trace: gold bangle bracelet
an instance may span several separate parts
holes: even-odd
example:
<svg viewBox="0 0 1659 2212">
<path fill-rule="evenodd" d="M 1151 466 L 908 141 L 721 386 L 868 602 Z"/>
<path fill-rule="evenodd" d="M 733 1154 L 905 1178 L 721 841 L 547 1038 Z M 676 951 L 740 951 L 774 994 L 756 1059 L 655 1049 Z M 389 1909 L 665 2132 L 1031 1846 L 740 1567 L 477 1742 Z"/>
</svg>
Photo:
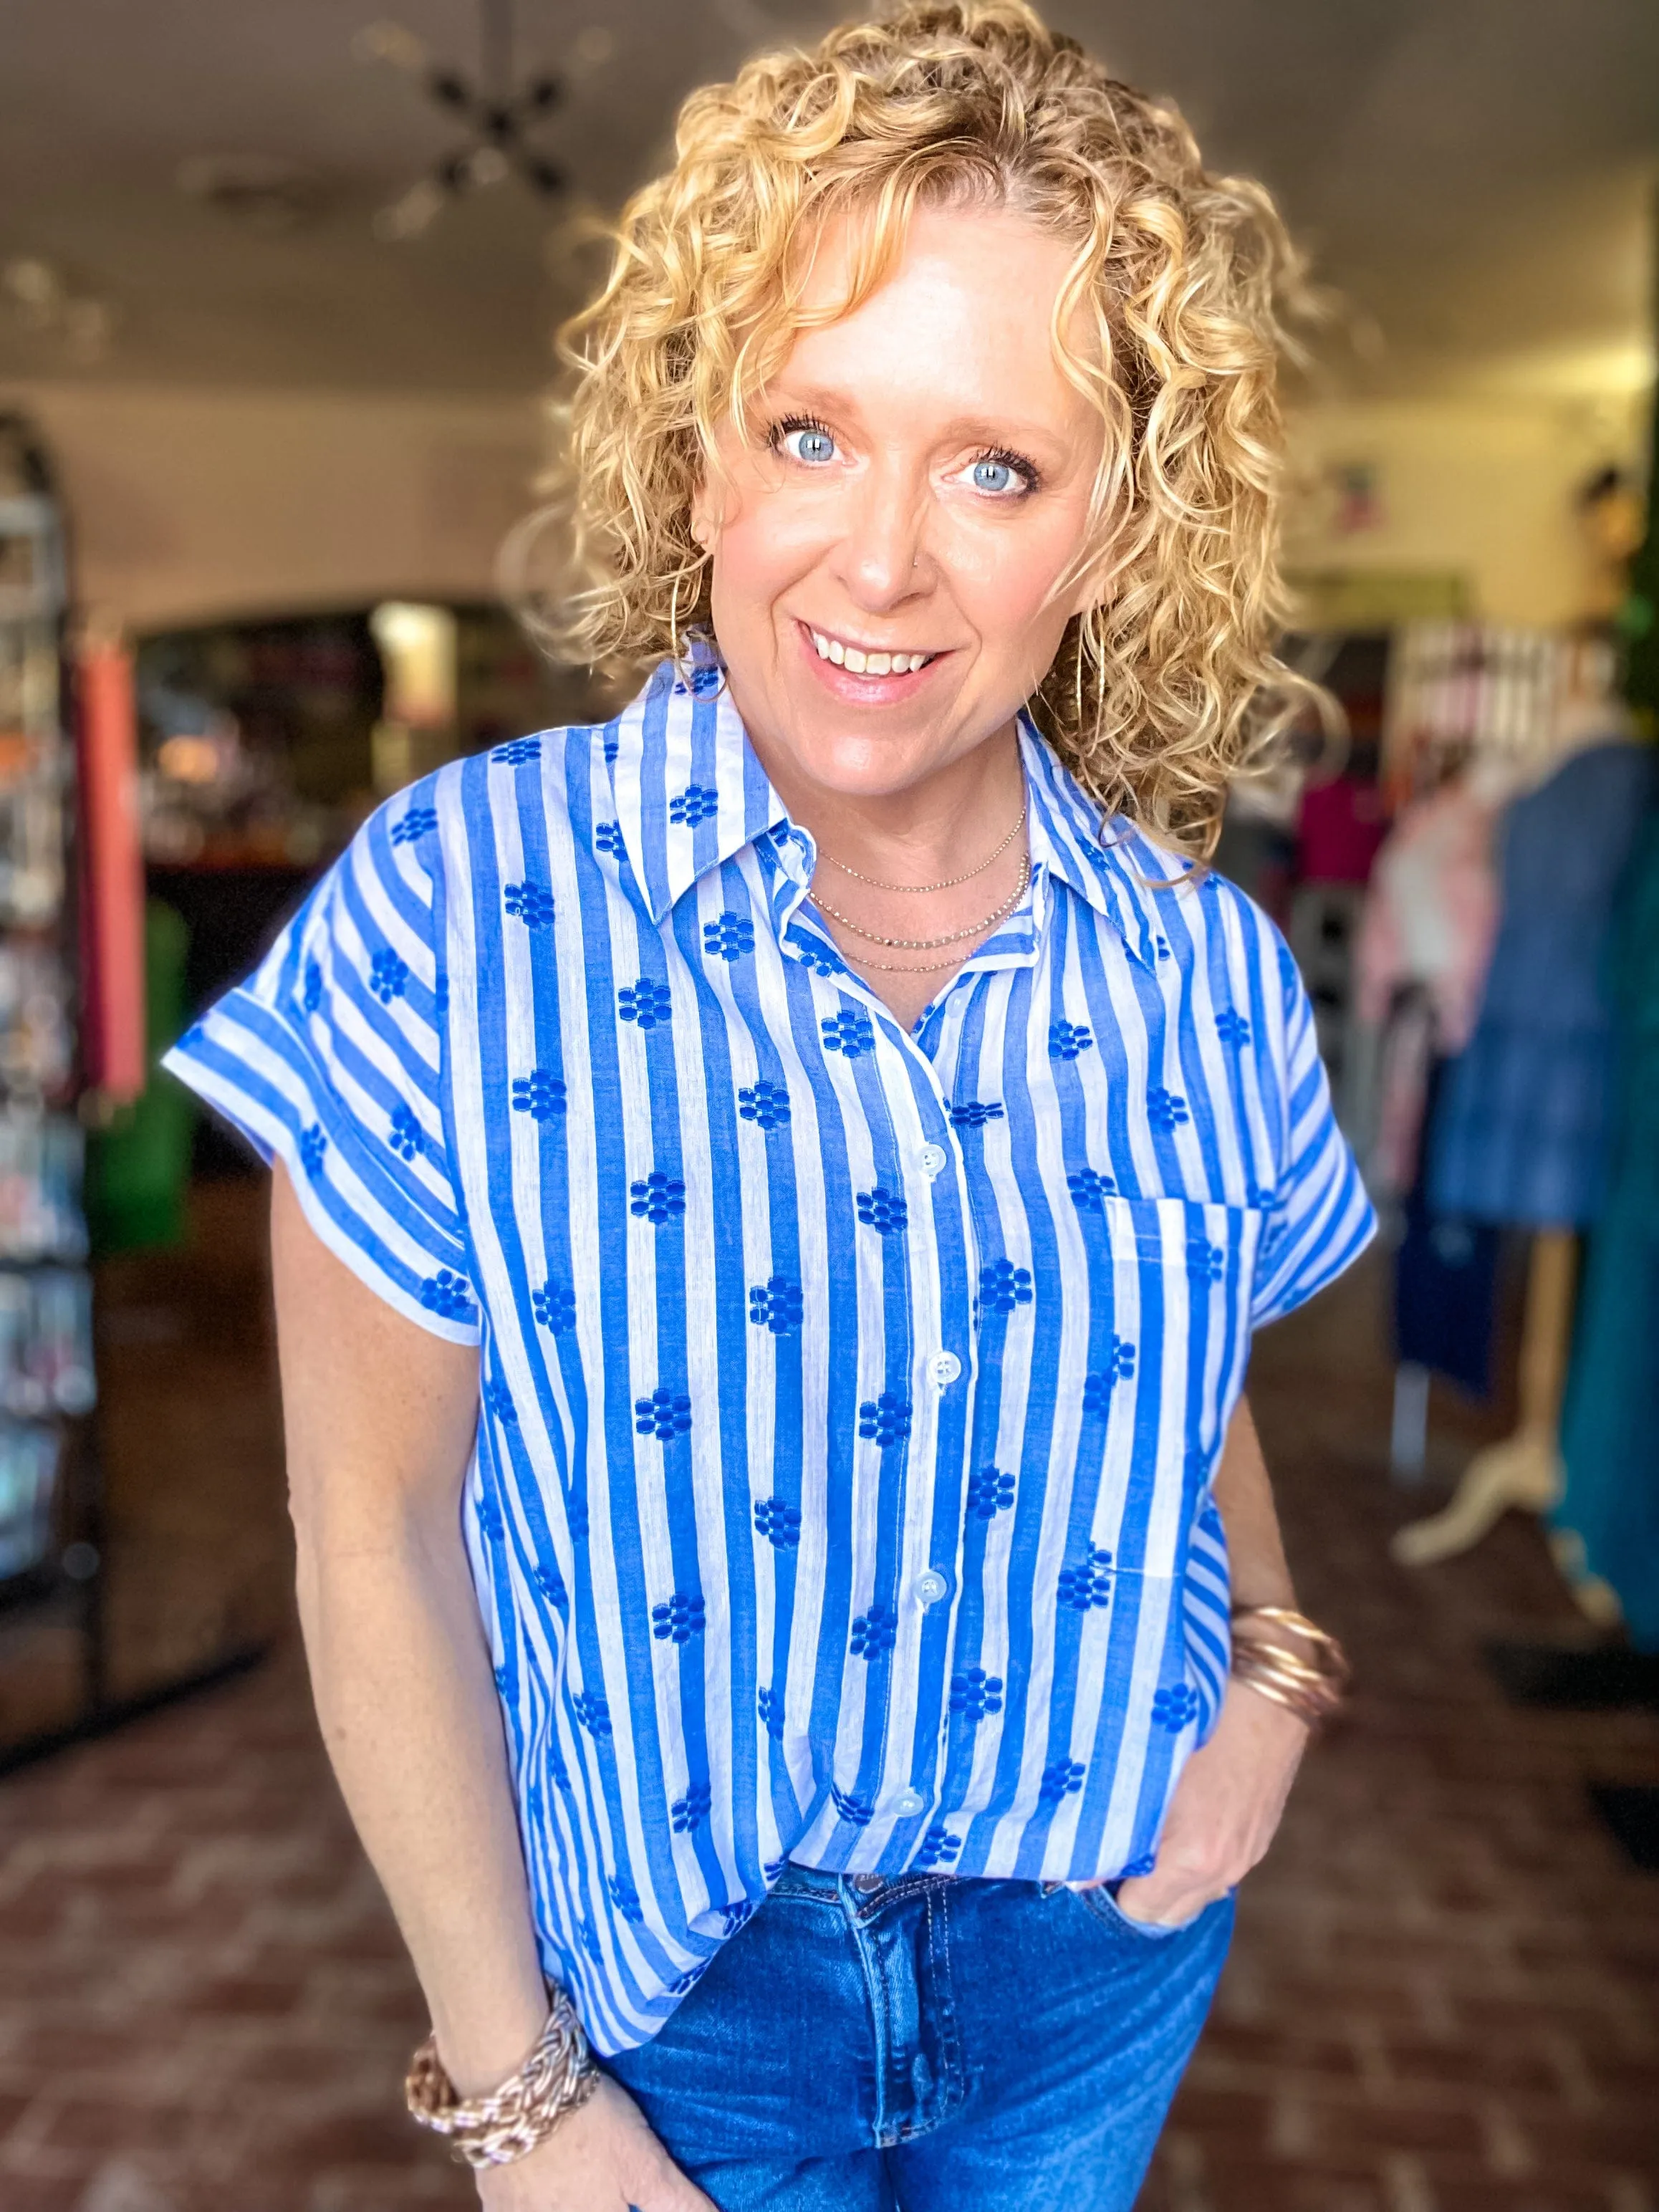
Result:
<svg viewBox="0 0 1659 2212">
<path fill-rule="evenodd" d="M 478 2171 L 516 2161 L 540 2147 L 567 2113 L 580 2107 L 593 2092 L 599 2077 L 580 2021 L 567 1992 L 555 1986 L 547 2021 L 535 2045 L 521 2066 L 494 2091 L 468 2100 L 459 2098 L 430 2035 L 416 2051 L 405 2081 L 408 2111 L 420 2124 L 449 2139 L 453 2156 Z"/>
</svg>

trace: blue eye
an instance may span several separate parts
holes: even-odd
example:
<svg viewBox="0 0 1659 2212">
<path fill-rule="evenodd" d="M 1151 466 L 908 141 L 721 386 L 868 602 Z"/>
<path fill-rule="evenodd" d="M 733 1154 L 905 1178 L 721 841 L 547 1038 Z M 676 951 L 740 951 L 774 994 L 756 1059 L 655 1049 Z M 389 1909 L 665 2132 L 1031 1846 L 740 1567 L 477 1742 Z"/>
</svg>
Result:
<svg viewBox="0 0 1659 2212">
<path fill-rule="evenodd" d="M 1006 492 L 1012 488 L 1015 481 L 1015 472 L 1008 463 L 999 459 L 985 459 L 975 464 L 972 472 L 972 481 L 976 489 L 994 494 Z"/>
<path fill-rule="evenodd" d="M 823 465 L 834 459 L 836 453 L 835 441 L 827 430 L 811 425 L 796 425 L 785 428 L 781 441 L 784 449 L 794 458 L 810 465 Z"/>
</svg>

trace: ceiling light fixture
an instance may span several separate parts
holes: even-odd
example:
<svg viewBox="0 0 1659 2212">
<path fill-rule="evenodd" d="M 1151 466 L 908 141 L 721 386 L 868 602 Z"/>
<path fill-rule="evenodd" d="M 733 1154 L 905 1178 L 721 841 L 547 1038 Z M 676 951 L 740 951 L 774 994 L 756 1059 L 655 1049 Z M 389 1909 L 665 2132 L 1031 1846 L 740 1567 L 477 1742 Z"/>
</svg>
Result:
<svg viewBox="0 0 1659 2212">
<path fill-rule="evenodd" d="M 389 64 L 416 78 L 430 100 L 447 118 L 467 127 L 469 139 L 374 217 L 377 234 L 396 241 L 420 237 L 448 204 L 472 191 L 500 185 L 514 175 L 539 196 L 551 198 L 564 188 L 564 173 L 534 144 L 532 135 L 563 98 L 566 77 L 544 71 L 514 87 L 513 0 L 480 0 L 480 70 L 477 87 L 455 68 L 434 62 L 422 40 L 395 21 L 376 21 L 357 33 L 353 49 L 362 61 Z M 614 45 L 609 32 L 596 27 L 580 33 L 566 76 L 598 66 L 609 57 Z"/>
</svg>

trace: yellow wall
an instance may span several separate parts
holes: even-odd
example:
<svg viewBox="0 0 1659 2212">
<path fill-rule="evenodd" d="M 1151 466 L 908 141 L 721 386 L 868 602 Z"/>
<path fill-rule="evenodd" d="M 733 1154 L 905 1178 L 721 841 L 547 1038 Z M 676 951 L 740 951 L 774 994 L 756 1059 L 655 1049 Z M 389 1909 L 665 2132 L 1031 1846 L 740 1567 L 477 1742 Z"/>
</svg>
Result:
<svg viewBox="0 0 1659 2212">
<path fill-rule="evenodd" d="M 1286 564 L 1297 570 L 1365 569 L 1462 574 L 1468 581 L 1472 615 L 1522 625 L 1566 622 L 1583 613 L 1590 583 L 1590 564 L 1573 511 L 1574 493 L 1591 471 L 1612 459 L 1635 460 L 1639 451 L 1644 410 L 1637 394 L 1598 400 L 1468 398 L 1326 404 L 1302 410 L 1292 419 L 1293 449 L 1299 471 L 1315 480 L 1298 502 L 1286 538 Z M 1356 462 L 1375 469 L 1381 517 L 1378 526 L 1345 536 L 1334 528 L 1327 471 Z"/>
<path fill-rule="evenodd" d="M 495 554 L 506 529 L 528 506 L 542 439 L 537 403 L 347 394 L 255 393 L 56 385 L 0 387 L 0 405 L 21 405 L 41 427 L 60 471 L 75 530 L 78 597 L 84 605 L 112 613 L 137 629 L 187 623 L 204 617 L 361 605 L 389 596 L 471 599 L 490 594 Z"/>
</svg>

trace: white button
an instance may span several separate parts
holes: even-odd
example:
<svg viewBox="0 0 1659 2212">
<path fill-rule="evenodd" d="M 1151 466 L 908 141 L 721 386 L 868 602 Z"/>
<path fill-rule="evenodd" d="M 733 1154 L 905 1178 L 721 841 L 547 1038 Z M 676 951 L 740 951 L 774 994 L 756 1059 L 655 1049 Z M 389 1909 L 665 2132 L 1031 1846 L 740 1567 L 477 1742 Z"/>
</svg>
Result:
<svg viewBox="0 0 1659 2212">
<path fill-rule="evenodd" d="M 928 1362 L 928 1370 L 934 1382 L 941 1388 L 947 1387 L 957 1380 L 962 1372 L 961 1360 L 949 1350 L 943 1350 L 932 1356 Z"/>
<path fill-rule="evenodd" d="M 946 1595 L 949 1586 L 945 1577 L 936 1571 L 927 1569 L 917 1577 L 915 1585 L 915 1594 L 921 1603 L 926 1606 L 935 1604 Z"/>
<path fill-rule="evenodd" d="M 947 1164 L 948 1155 L 944 1147 L 929 1142 L 922 1147 L 919 1155 L 920 1164 L 924 1173 L 931 1179 L 936 1177 Z"/>
<path fill-rule="evenodd" d="M 909 1818 L 921 1814 L 925 1808 L 925 1801 L 920 1794 L 913 1790 L 907 1790 L 895 1802 L 895 1811 L 900 1817 Z"/>
</svg>

